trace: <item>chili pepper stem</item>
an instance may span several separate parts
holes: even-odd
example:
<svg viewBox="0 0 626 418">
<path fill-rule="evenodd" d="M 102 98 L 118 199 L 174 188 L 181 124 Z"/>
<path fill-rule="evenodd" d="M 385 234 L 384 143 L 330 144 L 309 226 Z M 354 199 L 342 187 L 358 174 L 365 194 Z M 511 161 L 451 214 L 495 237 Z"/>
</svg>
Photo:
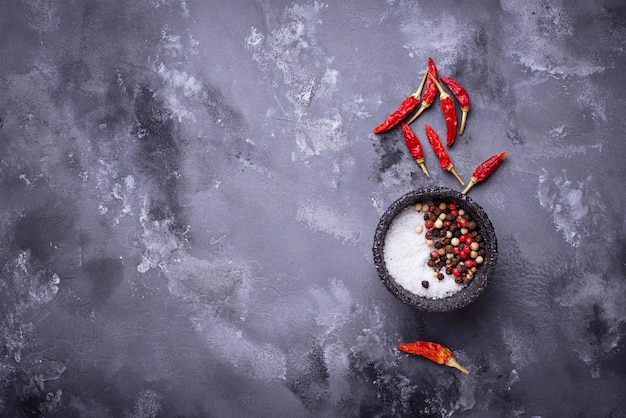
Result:
<svg viewBox="0 0 626 418">
<path fill-rule="evenodd" d="M 430 107 L 431 103 L 428 103 L 424 101 L 423 100 L 420 106 L 420 107 L 414 116 L 413 116 L 408 120 L 407 124 L 411 124 L 423 111 L 429 107 Z M 420 98 L 419 97 L 424 86 L 426 80 L 429 73 L 430 72 L 426 71 L 423 77 L 418 90 L 414 93 L 414 97 Z"/>
<path fill-rule="evenodd" d="M 408 124 L 410 125 L 421 113 L 429 107 L 430 107 L 431 104 L 423 101 L 422 102 L 419 109 L 418 110 L 415 115 L 410 118 L 407 123 Z"/>
<path fill-rule="evenodd" d="M 428 72 L 426 72 L 423 77 L 419 86 L 418 90 L 414 93 L 413 92 L 412 96 L 418 99 L 419 100 L 422 91 L 427 77 Z"/>
<path fill-rule="evenodd" d="M 415 160 L 420 166 L 422 170 L 429 179 L 430 177 L 430 176 L 425 166 L 424 162 L 424 158 L 420 158 Z"/>
<path fill-rule="evenodd" d="M 474 185 L 478 183 L 478 179 L 476 177 L 472 176 L 468 184 L 462 192 L 462 194 L 466 194 Z"/>
<path fill-rule="evenodd" d="M 461 184 L 461 185 L 465 186 L 465 184 L 458 174 L 454 168 L 452 164 L 446 169 L 451 172 Z"/>
<path fill-rule="evenodd" d="M 444 364 L 450 367 L 456 368 L 457 369 L 466 374 L 469 374 L 469 371 L 460 365 L 453 356 L 451 356 L 446 359 Z"/>
<path fill-rule="evenodd" d="M 459 131 L 459 135 L 462 135 L 465 125 L 467 116 L 469 109 L 467 108 L 461 108 L 462 114 L 462 118 Z"/>
<path fill-rule="evenodd" d="M 440 100 L 446 99 L 446 98 L 450 97 L 450 95 L 444 91 L 441 85 L 437 80 L 432 74 L 428 73 L 428 75 L 438 88 L 440 95 Z"/>
</svg>

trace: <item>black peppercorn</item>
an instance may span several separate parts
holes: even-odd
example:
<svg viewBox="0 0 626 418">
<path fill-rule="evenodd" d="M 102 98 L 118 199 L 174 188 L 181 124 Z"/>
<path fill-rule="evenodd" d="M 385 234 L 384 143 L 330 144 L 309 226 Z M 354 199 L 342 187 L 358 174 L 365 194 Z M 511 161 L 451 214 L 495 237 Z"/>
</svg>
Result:
<svg viewBox="0 0 626 418">
<path fill-rule="evenodd" d="M 421 283 L 423 287 L 427 289 L 429 286 L 429 282 L 425 280 L 423 281 L 421 282 L 423 283 Z"/>
</svg>

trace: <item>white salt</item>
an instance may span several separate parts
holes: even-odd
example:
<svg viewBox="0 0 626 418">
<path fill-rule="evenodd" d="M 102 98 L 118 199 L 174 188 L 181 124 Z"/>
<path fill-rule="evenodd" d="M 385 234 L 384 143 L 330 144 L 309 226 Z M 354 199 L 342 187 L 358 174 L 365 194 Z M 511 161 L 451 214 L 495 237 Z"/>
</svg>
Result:
<svg viewBox="0 0 626 418">
<path fill-rule="evenodd" d="M 434 270 L 427 265 L 433 247 L 429 247 L 426 242 L 423 212 L 415 210 L 412 205 L 401 212 L 392 222 L 386 234 L 384 249 L 384 258 L 388 272 L 398 284 L 410 292 L 422 297 L 438 299 L 452 295 L 462 289 L 464 285 L 455 283 L 453 275 L 446 274 L 444 269 L 440 270 L 445 279 L 440 280 L 433 275 Z M 423 233 L 415 232 L 418 225 L 422 225 Z M 427 289 L 421 284 L 426 280 L 429 284 Z"/>
</svg>

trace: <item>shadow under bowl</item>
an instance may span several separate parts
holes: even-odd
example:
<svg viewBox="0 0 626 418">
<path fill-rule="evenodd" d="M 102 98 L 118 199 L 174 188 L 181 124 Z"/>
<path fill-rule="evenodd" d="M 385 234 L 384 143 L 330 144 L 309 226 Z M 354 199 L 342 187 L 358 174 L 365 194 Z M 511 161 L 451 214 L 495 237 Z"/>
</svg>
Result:
<svg viewBox="0 0 626 418">
<path fill-rule="evenodd" d="M 497 240 L 492 224 L 484 210 L 470 197 L 452 189 L 440 187 L 423 188 L 406 193 L 392 204 L 381 217 L 375 232 L 373 247 L 374 263 L 381 279 L 388 289 L 392 293 L 403 302 L 420 310 L 431 312 L 447 312 L 462 308 L 473 302 L 484 290 L 493 275 L 497 259 Z M 405 209 L 418 203 L 430 203 L 435 202 L 455 203 L 458 209 L 462 208 L 477 224 L 476 229 L 483 238 L 485 253 L 483 263 L 479 265 L 472 279 L 460 290 L 448 296 L 440 298 L 430 298 L 418 295 L 408 290 L 398 283 L 388 272 L 384 254 L 386 236 L 390 226 L 396 217 Z"/>
</svg>

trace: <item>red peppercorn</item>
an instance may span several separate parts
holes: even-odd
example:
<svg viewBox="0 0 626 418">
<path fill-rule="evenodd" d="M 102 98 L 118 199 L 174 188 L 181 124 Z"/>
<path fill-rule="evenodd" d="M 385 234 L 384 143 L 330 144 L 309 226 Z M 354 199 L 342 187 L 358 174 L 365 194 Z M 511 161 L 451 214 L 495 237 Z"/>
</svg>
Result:
<svg viewBox="0 0 626 418">
<path fill-rule="evenodd" d="M 451 225 L 451 222 L 449 221 L 445 221 L 444 223 L 444 227 L 447 228 Z"/>
<path fill-rule="evenodd" d="M 429 219 L 430 220 L 425 221 L 425 227 L 430 230 L 431 229 L 434 227 L 434 221 L 433 221 Z"/>
<path fill-rule="evenodd" d="M 453 247 L 453 252 L 455 255 L 459 255 L 461 253 L 461 249 L 457 246 L 458 247 Z"/>
<path fill-rule="evenodd" d="M 472 237 L 470 234 L 467 234 L 465 240 L 466 245 L 468 245 L 468 246 L 473 242 L 473 238 Z"/>
<path fill-rule="evenodd" d="M 474 265 L 474 261 L 470 260 L 466 260 L 465 259 L 464 264 L 468 269 L 473 267 Z"/>
<path fill-rule="evenodd" d="M 465 234 L 461 234 L 458 239 L 461 243 L 465 243 L 466 241 L 467 236 Z"/>
<path fill-rule="evenodd" d="M 451 211 L 455 211 L 456 209 L 456 205 L 453 203 L 449 203 L 447 206 L 447 208 Z"/>
<path fill-rule="evenodd" d="M 463 218 L 461 218 L 457 220 L 457 224 L 459 228 L 463 228 L 467 226 L 467 220 Z"/>
<path fill-rule="evenodd" d="M 433 212 L 435 211 L 435 207 L 434 205 L 430 205 L 429 208 L 429 212 Z"/>
<path fill-rule="evenodd" d="M 455 268 L 452 269 L 452 274 L 455 276 L 460 276 L 460 274 L 461 274 L 459 269 Z"/>
<path fill-rule="evenodd" d="M 454 209 L 456 210 L 451 210 L 450 212 L 455 218 L 459 216 L 459 214 L 458 210 Z"/>
<path fill-rule="evenodd" d="M 439 257 L 439 255 L 437 251 L 432 251 L 430 254 L 431 258 L 435 259 Z"/>
</svg>

